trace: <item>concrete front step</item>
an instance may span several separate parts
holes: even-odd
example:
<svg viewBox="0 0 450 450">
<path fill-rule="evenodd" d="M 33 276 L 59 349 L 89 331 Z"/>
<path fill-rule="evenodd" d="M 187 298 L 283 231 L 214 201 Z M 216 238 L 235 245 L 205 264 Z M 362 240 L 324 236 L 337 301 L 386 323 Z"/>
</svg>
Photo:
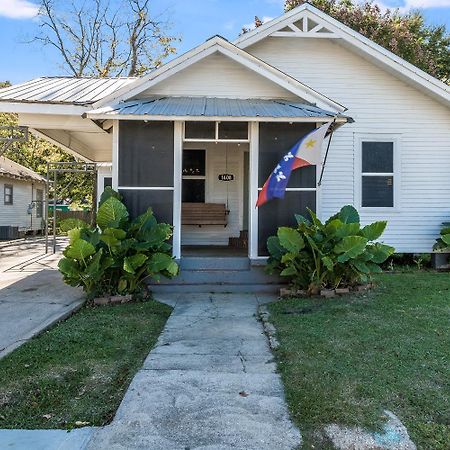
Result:
<svg viewBox="0 0 450 450">
<path fill-rule="evenodd" d="M 271 276 L 266 273 L 265 272 L 263 267 L 252 267 L 246 270 L 181 270 L 179 275 L 172 279 L 161 279 L 159 284 L 164 285 L 209 284 L 227 284 L 231 285 L 242 284 L 279 284 L 283 282 L 279 277 Z"/>
<path fill-rule="evenodd" d="M 216 270 L 226 271 L 230 270 L 234 271 L 239 270 L 250 270 L 250 260 L 246 257 L 183 257 L 180 262 L 181 271 L 200 271 L 207 270 L 211 271 Z"/>
</svg>

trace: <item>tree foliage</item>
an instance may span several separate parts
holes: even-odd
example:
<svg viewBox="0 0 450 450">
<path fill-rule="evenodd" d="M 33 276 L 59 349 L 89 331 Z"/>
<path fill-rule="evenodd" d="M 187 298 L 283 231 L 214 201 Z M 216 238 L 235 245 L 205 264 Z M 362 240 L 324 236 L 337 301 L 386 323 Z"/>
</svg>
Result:
<svg viewBox="0 0 450 450">
<path fill-rule="evenodd" d="M 165 58 L 176 51 L 175 44 L 178 39 L 168 33 L 169 25 L 162 14 L 154 16 L 150 8 L 151 0 L 74 0 L 70 2 L 59 2 L 55 0 L 40 0 L 40 8 L 38 18 L 40 22 L 40 33 L 33 38 L 33 41 L 55 48 L 61 57 L 64 69 L 75 77 L 90 76 L 139 76 L 161 65 Z"/>
<path fill-rule="evenodd" d="M 308 0 L 311 4 L 358 32 L 411 63 L 446 83 L 450 83 L 450 36 L 444 25 L 434 26 L 427 25 L 421 12 L 413 11 L 402 15 L 399 10 L 390 10 L 382 11 L 379 6 L 371 2 L 355 3 L 350 0 Z M 288 11 L 305 2 L 302 0 L 285 0 L 285 10 Z"/>
</svg>

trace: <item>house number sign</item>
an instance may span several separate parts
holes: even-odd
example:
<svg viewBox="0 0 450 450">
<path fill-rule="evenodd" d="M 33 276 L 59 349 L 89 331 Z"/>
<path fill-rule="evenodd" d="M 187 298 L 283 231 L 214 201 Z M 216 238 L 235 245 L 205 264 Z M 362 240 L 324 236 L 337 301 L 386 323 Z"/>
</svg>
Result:
<svg viewBox="0 0 450 450">
<path fill-rule="evenodd" d="M 230 182 L 230 181 L 234 181 L 234 175 L 232 174 L 225 173 L 223 174 L 219 174 L 218 177 L 219 181 Z"/>
</svg>

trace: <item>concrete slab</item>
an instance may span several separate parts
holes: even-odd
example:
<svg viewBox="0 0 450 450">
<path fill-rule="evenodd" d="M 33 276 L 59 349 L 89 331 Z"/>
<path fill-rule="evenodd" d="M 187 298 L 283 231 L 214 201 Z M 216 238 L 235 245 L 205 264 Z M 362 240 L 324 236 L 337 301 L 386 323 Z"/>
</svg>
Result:
<svg viewBox="0 0 450 450">
<path fill-rule="evenodd" d="M 175 308 L 157 345 L 147 358 L 142 369 L 133 380 L 112 424 L 98 431 L 88 445 L 88 449 L 150 449 L 154 450 L 179 449 L 205 449 L 280 450 L 297 448 L 301 443 L 301 435 L 290 421 L 284 398 L 283 388 L 264 334 L 256 316 L 259 299 L 254 295 L 233 295 L 185 294 L 156 299 L 170 301 Z"/>
<path fill-rule="evenodd" d="M 45 255 L 44 251 L 45 243 L 41 238 L 35 241 L 21 241 L 17 244 L 17 248 L 11 243 L 0 248 L 1 261 L 0 278 L 0 359 L 31 338 L 49 327 L 56 322 L 63 319 L 81 306 L 83 299 L 83 294 L 81 290 L 65 285 L 60 274 L 57 270 L 57 263 L 61 257 L 61 253 Z M 30 247 L 27 252 L 27 242 Z"/>
<path fill-rule="evenodd" d="M 95 428 L 81 428 L 70 432 L 62 430 L 0 430 L 0 449 L 25 450 L 79 450 L 85 448 L 88 442 L 96 430 Z"/>
</svg>

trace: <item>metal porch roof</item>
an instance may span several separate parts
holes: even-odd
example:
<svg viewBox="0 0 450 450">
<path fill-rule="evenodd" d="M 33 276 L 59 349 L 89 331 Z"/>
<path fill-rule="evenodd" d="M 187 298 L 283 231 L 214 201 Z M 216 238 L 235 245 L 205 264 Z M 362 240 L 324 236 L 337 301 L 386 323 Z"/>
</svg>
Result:
<svg viewBox="0 0 450 450">
<path fill-rule="evenodd" d="M 133 82 L 136 78 L 127 77 L 111 78 L 84 78 L 62 77 L 42 77 L 20 84 L 0 89 L 0 101 L 28 103 L 37 103 L 88 105 L 106 97 L 124 86 Z"/>
<path fill-rule="evenodd" d="M 334 118 L 336 114 L 311 105 L 288 100 L 273 99 L 269 100 L 261 99 L 244 99 L 201 97 L 154 97 L 145 99 L 124 102 L 114 107 L 107 107 L 88 112 L 89 117 L 93 118 L 97 115 L 114 117 L 121 116 L 135 116 L 200 117 L 224 117 L 247 118 L 265 117 L 270 118 Z"/>
</svg>

